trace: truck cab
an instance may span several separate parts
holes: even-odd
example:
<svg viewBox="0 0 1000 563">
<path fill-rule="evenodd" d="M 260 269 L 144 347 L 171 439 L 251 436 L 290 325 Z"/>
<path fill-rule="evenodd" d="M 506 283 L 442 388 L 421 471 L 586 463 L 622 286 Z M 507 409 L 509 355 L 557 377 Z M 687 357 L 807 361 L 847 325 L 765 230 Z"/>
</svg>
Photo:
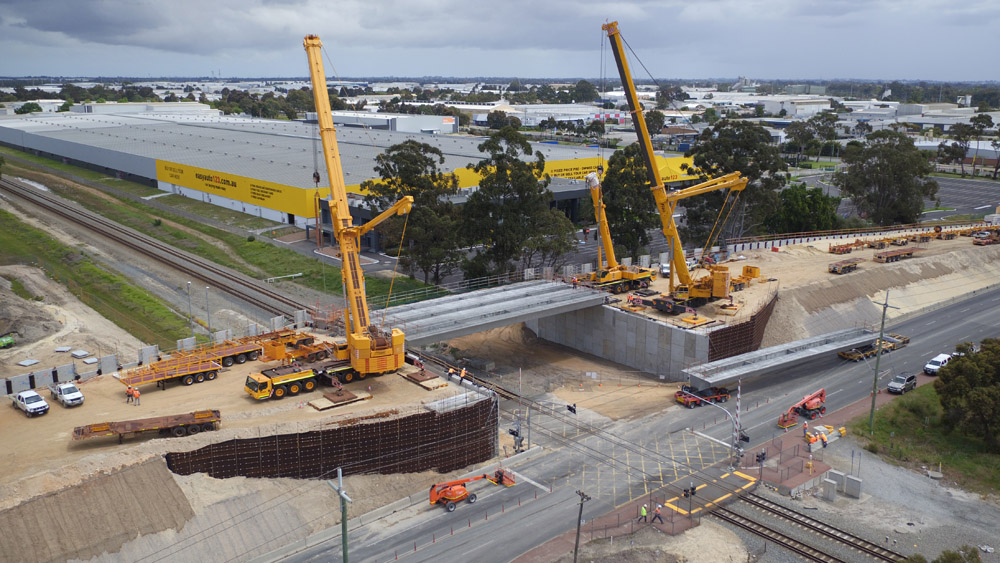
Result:
<svg viewBox="0 0 1000 563">
<path fill-rule="evenodd" d="M 81 405 L 84 403 L 84 394 L 72 383 L 63 383 L 58 385 L 52 389 L 52 395 L 53 399 L 59 402 L 66 407 Z"/>
<path fill-rule="evenodd" d="M 28 418 L 37 415 L 42 415 L 48 412 L 49 406 L 47 402 L 37 393 L 31 390 L 27 390 L 19 393 L 12 398 L 12 407 L 22 410 Z"/>
</svg>

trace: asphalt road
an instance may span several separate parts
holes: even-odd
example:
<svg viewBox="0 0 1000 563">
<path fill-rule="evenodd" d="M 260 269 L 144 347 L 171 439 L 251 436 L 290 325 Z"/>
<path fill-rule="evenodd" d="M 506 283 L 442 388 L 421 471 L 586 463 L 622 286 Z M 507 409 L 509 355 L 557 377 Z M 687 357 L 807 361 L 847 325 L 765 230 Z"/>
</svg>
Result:
<svg viewBox="0 0 1000 563">
<path fill-rule="evenodd" d="M 674 409 L 638 420 L 610 422 L 581 409 L 579 419 L 556 409 L 551 415 L 533 414 L 533 441 L 546 447 L 546 454 L 517 466 L 518 484 L 510 488 L 485 485 L 474 489 L 480 495 L 477 504 L 462 503 L 453 514 L 431 505 L 405 512 L 350 532 L 351 558 L 360 561 L 389 561 L 397 559 L 416 561 L 467 560 L 501 563 L 575 527 L 579 498 L 574 491 L 581 489 L 594 499 L 584 505 L 584 521 L 676 482 L 686 484 L 692 471 L 699 476 L 704 468 L 727 458 L 732 425 L 716 408 Z M 821 387 L 827 388 L 827 408 L 832 411 L 869 396 L 872 386 L 873 362 L 847 362 L 830 353 L 802 364 L 777 371 L 743 385 L 742 405 L 751 409 L 741 415 L 741 425 L 751 439 L 748 450 L 778 434 L 777 417 L 794 402 Z M 927 360 L 937 354 L 952 351 L 957 343 L 995 337 L 995 319 L 1000 311 L 1000 290 L 993 290 L 941 309 L 902 321 L 890 330 L 912 337 L 909 346 L 881 358 L 879 387 L 884 387 L 893 374 L 904 371 L 919 372 Z M 340 543 L 322 545 L 286 559 L 297 562 L 339 560 Z M 699 437 L 686 429 L 695 429 L 723 443 Z M 501 407 L 506 414 L 514 407 L 508 404 Z"/>
</svg>

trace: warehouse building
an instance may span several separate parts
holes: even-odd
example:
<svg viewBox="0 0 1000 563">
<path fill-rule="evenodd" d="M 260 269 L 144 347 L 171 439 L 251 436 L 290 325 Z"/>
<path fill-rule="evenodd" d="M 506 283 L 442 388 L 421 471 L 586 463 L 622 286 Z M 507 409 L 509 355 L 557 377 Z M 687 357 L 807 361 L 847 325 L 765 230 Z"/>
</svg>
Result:
<svg viewBox="0 0 1000 563">
<path fill-rule="evenodd" d="M 81 112 L 46 113 L 0 118 L 0 144 L 95 169 L 117 177 L 147 184 L 162 190 L 256 216 L 305 228 L 316 225 L 318 199 L 329 197 L 328 179 L 315 124 L 217 115 L 218 111 L 163 112 L 163 104 L 152 104 L 150 111 L 112 114 Z M 455 172 L 466 195 L 478 185 L 479 177 L 467 167 L 485 157 L 477 148 L 483 138 L 424 134 L 362 128 L 343 127 L 338 130 L 338 142 L 345 181 L 353 204 L 357 205 L 359 219 L 371 215 L 361 204 L 361 183 L 378 177 L 374 171 L 375 157 L 391 146 L 412 139 L 438 147 L 446 157 L 441 169 Z M 609 151 L 587 147 L 535 144 L 546 160 L 546 172 L 557 180 L 551 185 L 558 206 L 575 219 L 577 199 L 590 196 L 581 179 L 612 155 Z M 658 159 L 664 179 L 670 182 L 691 180 L 681 168 L 683 158 Z M 314 170 L 320 173 L 320 184 L 313 183 Z"/>
</svg>

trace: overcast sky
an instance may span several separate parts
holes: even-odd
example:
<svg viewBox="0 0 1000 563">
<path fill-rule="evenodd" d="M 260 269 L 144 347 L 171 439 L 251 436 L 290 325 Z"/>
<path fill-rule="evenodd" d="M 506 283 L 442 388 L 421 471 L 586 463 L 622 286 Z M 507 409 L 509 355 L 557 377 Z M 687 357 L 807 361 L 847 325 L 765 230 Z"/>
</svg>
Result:
<svg viewBox="0 0 1000 563">
<path fill-rule="evenodd" d="M 138 76 L 302 77 L 308 74 L 302 39 L 307 33 L 320 35 L 328 55 L 327 76 L 422 76 L 585 77 L 618 76 L 600 24 L 617 19 L 624 38 L 655 78 L 751 77 L 759 79 L 846 78 L 954 80 L 1000 80 L 995 62 L 1000 39 L 1000 3 L 996 0 L 693 0 L 618 1 L 562 0 L 137 0 L 0 0 L 0 76 Z M 637 80 L 649 75 L 632 59 L 633 74 Z"/>
</svg>

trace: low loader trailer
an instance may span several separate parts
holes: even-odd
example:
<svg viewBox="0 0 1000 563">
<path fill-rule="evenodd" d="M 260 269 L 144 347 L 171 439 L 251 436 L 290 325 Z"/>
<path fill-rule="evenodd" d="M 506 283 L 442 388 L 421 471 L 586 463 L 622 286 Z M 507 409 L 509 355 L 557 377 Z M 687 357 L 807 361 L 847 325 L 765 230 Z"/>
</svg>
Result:
<svg viewBox="0 0 1000 563">
<path fill-rule="evenodd" d="M 161 435 L 171 435 L 177 437 L 196 434 L 205 431 L 215 430 L 221 421 L 221 415 L 219 410 L 204 410 L 187 413 L 149 418 L 114 422 L 103 422 L 74 428 L 72 436 L 73 441 L 102 436 L 118 436 L 118 440 L 121 444 L 124 437 L 137 435 L 145 433 L 156 432 Z"/>
<path fill-rule="evenodd" d="M 263 370 L 259 373 L 251 373 L 247 378 L 244 389 L 255 400 L 281 399 L 287 396 L 294 396 L 300 393 L 313 391 L 321 382 L 342 390 L 341 379 L 354 378 L 349 360 L 327 360 L 304 365 L 295 362 L 291 364 Z"/>
</svg>

